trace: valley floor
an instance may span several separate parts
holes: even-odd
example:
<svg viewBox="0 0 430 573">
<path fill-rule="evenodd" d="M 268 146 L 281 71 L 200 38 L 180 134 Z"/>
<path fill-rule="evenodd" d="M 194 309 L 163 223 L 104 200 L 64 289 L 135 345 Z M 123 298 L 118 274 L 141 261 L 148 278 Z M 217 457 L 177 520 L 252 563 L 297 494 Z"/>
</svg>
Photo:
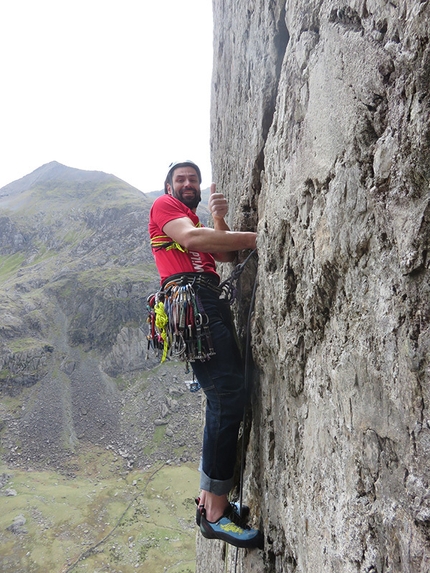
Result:
<svg viewBox="0 0 430 573">
<path fill-rule="evenodd" d="M 121 473 L 117 469 L 115 456 L 111 451 L 101 450 L 95 455 L 89 452 L 79 459 L 80 470 L 73 478 L 51 471 L 25 471 L 0 465 L 0 493 L 2 510 L 0 517 L 0 570 L 4 573 L 39 573 L 104 572 L 127 573 L 141 571 L 147 573 L 193 573 L 195 569 L 195 511 L 194 498 L 198 485 L 198 472 L 195 464 L 171 465 L 167 462 L 161 462 L 145 469 Z"/>
</svg>

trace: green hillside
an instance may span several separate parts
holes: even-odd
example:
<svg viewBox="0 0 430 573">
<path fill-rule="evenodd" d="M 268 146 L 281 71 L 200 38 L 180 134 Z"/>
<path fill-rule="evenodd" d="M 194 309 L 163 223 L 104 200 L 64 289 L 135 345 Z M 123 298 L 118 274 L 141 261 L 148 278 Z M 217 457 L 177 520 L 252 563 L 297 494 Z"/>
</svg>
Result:
<svg viewBox="0 0 430 573">
<path fill-rule="evenodd" d="M 146 298 L 160 284 L 147 237 L 149 211 L 157 192 L 147 196 L 113 175 L 73 169 L 54 162 L 0 189 L 0 468 L 0 496 L 4 511 L 0 521 L 0 570 L 7 572 L 124 571 L 159 571 L 160 564 L 173 573 L 194 572 L 194 505 L 192 497 L 198 493 L 198 466 L 201 438 L 201 396 L 189 392 L 184 381 L 189 377 L 182 364 L 159 365 L 159 359 L 148 349 Z M 207 208 L 200 208 L 201 219 L 207 220 Z"/>
</svg>

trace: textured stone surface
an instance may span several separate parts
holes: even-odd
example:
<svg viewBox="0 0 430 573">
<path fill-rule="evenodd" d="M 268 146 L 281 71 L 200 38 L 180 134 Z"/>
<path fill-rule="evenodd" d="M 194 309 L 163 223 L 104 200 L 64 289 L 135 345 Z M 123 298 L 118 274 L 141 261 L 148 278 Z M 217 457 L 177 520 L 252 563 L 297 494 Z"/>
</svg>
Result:
<svg viewBox="0 0 430 573">
<path fill-rule="evenodd" d="M 246 460 L 246 500 L 266 537 L 265 552 L 239 552 L 236 566 L 236 550 L 199 539 L 198 571 L 335 573 L 424 573 L 430 570 L 430 497 L 429 486 L 430 424 L 430 291 L 429 283 L 430 113 L 430 2 L 411 0 L 324 1 L 214 0 L 215 48 L 212 117 L 212 148 L 215 179 L 230 198 L 232 226 L 259 229 L 258 289 L 252 330 L 255 373 L 253 420 Z"/>
</svg>

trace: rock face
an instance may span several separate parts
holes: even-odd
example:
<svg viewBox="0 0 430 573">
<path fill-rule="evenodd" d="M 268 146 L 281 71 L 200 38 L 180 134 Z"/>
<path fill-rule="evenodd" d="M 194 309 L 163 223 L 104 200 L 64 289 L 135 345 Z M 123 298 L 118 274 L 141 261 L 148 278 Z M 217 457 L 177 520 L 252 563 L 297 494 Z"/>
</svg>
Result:
<svg viewBox="0 0 430 573">
<path fill-rule="evenodd" d="M 265 552 L 241 552 L 236 566 L 236 550 L 223 551 L 220 543 L 199 540 L 198 571 L 328 573 L 424 573 L 430 571 L 430 383 L 429 189 L 430 177 L 430 2 L 413 0 L 295 0 L 244 0 L 240 2 L 214 0 L 215 47 L 212 113 L 212 143 L 215 180 L 230 198 L 232 227 L 259 230 L 258 286 L 252 330 L 255 367 L 252 426 L 246 455 L 245 498 L 254 516 L 254 524 L 265 530 Z"/>
</svg>

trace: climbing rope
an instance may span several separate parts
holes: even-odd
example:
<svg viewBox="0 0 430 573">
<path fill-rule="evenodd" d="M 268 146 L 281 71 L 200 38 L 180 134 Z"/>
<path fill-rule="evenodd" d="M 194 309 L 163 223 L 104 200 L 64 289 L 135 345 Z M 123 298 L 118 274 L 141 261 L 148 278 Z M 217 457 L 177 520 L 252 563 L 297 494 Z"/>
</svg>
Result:
<svg viewBox="0 0 430 573">
<path fill-rule="evenodd" d="M 218 286 L 222 290 L 221 298 L 228 300 L 231 305 L 236 298 L 237 292 L 237 282 L 245 268 L 246 265 L 253 255 L 257 253 L 257 249 L 254 249 L 247 257 L 243 262 L 238 264 L 234 269 L 230 276 Z"/>
<path fill-rule="evenodd" d="M 255 303 L 256 292 L 258 281 L 258 277 L 254 282 L 248 314 L 246 333 L 245 355 L 244 374 L 245 394 L 247 397 L 250 386 L 251 370 L 251 360 L 252 356 L 251 347 L 251 321 Z M 245 441 L 244 434 L 246 425 L 247 409 L 244 408 L 242 423 L 242 434 L 241 455 L 239 484 L 239 515 L 242 515 L 243 499 L 243 483 L 245 459 Z M 239 548 L 236 548 L 235 561 L 235 573 L 237 572 L 238 556 Z"/>
</svg>

